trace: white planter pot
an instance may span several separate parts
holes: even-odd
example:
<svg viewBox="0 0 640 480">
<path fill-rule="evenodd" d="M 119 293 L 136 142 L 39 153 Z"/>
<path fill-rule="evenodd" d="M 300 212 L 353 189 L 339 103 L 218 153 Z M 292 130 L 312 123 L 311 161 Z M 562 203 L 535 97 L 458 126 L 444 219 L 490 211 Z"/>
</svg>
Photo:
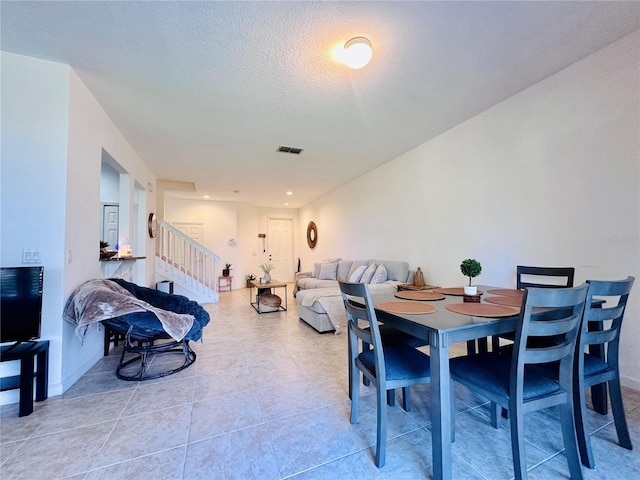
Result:
<svg viewBox="0 0 640 480">
<path fill-rule="evenodd" d="M 477 286 L 464 286 L 464 294 L 467 295 L 476 295 L 477 293 Z"/>
</svg>

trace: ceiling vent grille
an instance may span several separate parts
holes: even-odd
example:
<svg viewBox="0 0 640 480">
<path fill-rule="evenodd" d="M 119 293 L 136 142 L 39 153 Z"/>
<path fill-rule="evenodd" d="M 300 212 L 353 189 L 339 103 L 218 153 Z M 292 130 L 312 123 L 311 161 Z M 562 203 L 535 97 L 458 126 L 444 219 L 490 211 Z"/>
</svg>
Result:
<svg viewBox="0 0 640 480">
<path fill-rule="evenodd" d="M 305 149 L 295 147 L 283 146 L 279 146 L 277 151 L 280 152 L 285 153 L 289 153 L 298 155 Z"/>
</svg>

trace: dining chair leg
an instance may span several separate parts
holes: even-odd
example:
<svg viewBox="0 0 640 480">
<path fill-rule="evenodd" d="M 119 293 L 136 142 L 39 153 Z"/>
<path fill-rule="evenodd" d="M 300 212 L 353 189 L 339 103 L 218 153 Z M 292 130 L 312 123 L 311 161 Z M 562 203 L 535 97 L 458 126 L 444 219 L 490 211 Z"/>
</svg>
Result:
<svg viewBox="0 0 640 480">
<path fill-rule="evenodd" d="M 387 400 L 387 405 L 391 406 L 395 406 L 395 390 L 388 390 L 386 393 Z"/>
<path fill-rule="evenodd" d="M 357 423 L 357 421 L 359 410 L 359 401 L 360 397 L 359 386 L 359 374 L 357 375 L 353 374 L 350 380 L 351 402 L 351 408 L 350 423 L 353 424 Z M 354 372 L 356 371 L 355 363 L 352 367 Z"/>
<path fill-rule="evenodd" d="M 352 379 L 354 375 L 354 371 L 352 351 L 350 342 L 347 342 L 348 350 L 348 396 L 351 401 L 352 399 Z M 358 375 L 359 377 L 359 372 Z"/>
<path fill-rule="evenodd" d="M 619 377 L 609 381 L 609 391 L 611 402 L 611 408 L 618 437 L 619 444 L 623 447 L 629 450 L 633 449 L 628 427 L 625 414 Z"/>
<path fill-rule="evenodd" d="M 579 380 L 574 382 L 573 401 L 574 405 L 573 408 L 575 420 L 574 421 L 576 431 L 576 435 L 580 456 L 583 465 L 591 469 L 595 467 L 594 455 L 593 455 L 586 423 L 587 419 L 587 415 L 586 398 L 585 399 L 583 378 L 580 374 Z"/>
<path fill-rule="evenodd" d="M 512 454 L 513 458 L 514 474 L 516 480 L 522 480 L 527 478 L 526 455 L 524 433 L 524 417 L 522 412 L 514 403 L 510 407 L 509 417 L 510 419 L 511 438 Z"/>
<path fill-rule="evenodd" d="M 499 429 L 500 427 L 501 420 L 503 408 L 497 403 L 491 402 L 490 407 L 491 413 L 490 411 L 491 417 L 491 424 L 494 428 Z"/>
<path fill-rule="evenodd" d="M 603 383 L 591 386 L 591 401 L 593 408 L 593 410 L 605 416 L 608 412 L 607 397 L 607 383 L 603 381 Z"/>
<path fill-rule="evenodd" d="M 565 450 L 565 454 L 567 458 L 570 474 L 572 480 L 583 480 L 583 474 L 580 457 L 577 444 L 573 407 L 571 403 L 566 403 L 559 406 Z"/>
<path fill-rule="evenodd" d="M 377 398 L 377 437 L 376 446 L 375 463 L 378 468 L 384 466 L 386 458 L 386 429 L 387 406 L 385 397 L 386 389 L 384 389 L 384 382 L 379 382 L 376 394 Z"/>
<path fill-rule="evenodd" d="M 410 402 L 410 387 L 403 387 L 402 392 L 402 404 L 403 408 L 406 412 L 410 411 L 411 407 Z"/>
</svg>

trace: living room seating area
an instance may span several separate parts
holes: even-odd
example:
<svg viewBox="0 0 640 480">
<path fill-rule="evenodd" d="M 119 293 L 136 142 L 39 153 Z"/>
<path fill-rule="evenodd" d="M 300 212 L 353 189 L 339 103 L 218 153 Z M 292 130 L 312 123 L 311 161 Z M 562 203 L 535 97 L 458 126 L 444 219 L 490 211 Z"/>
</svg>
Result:
<svg viewBox="0 0 640 480">
<path fill-rule="evenodd" d="M 31 416 L 17 417 L 18 404 L 1 406 L 0 477 L 4 480 L 22 479 L 97 478 L 121 479 L 138 477 L 142 471 L 150 478 L 185 480 L 218 478 L 239 479 L 255 478 L 308 480 L 342 478 L 352 480 L 429 478 L 432 470 L 429 385 L 411 387 L 412 411 L 404 411 L 399 400 L 388 409 L 387 462 L 379 471 L 372 460 L 376 441 L 376 402 L 374 389 L 362 385 L 358 424 L 349 424 L 347 344 L 345 335 L 321 335 L 298 319 L 297 304 L 291 300 L 289 311 L 260 316 L 248 303 L 246 290 L 236 290 L 222 295 L 220 303 L 205 306 L 215 323 L 204 330 L 202 342 L 191 342 L 199 358 L 192 367 L 170 376 L 147 382 L 130 382 L 117 379 L 114 372 L 118 359 L 116 354 L 105 357 L 64 394 L 35 404 Z M 513 478 L 507 422 L 497 431 L 491 426 L 489 404 L 460 385 L 456 386 L 456 439 L 452 448 L 454 479 L 497 480 Z M 566 478 L 566 466 L 556 410 L 551 409 L 527 415 L 527 421 L 536 427 L 527 429 L 529 478 Z M 612 415 L 601 416 L 588 409 L 590 435 L 598 466 L 596 470 L 583 469 L 588 480 L 600 479 L 603 471 L 611 478 L 633 478 L 637 474 L 638 452 L 619 448 Z M 635 442 L 640 440 L 640 393 L 623 387 L 630 432 Z M 458 354 L 467 352 L 463 344 Z"/>
</svg>

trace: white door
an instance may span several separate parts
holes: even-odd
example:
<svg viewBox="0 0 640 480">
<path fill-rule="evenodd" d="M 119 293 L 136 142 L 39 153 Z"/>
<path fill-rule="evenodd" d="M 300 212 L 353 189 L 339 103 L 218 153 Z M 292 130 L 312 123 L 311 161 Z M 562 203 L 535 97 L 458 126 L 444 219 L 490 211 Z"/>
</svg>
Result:
<svg viewBox="0 0 640 480">
<path fill-rule="evenodd" d="M 109 243 L 109 250 L 115 250 L 116 246 L 118 243 L 118 233 L 119 211 L 119 205 L 103 205 L 103 235 L 102 240 Z"/>
<path fill-rule="evenodd" d="M 272 278 L 276 279 L 283 282 L 293 282 L 294 278 L 293 259 L 293 238 L 292 219 L 285 219 L 269 218 L 268 223 L 268 233 L 267 237 L 268 253 L 268 260 L 274 267 L 271 273 Z"/>
</svg>

